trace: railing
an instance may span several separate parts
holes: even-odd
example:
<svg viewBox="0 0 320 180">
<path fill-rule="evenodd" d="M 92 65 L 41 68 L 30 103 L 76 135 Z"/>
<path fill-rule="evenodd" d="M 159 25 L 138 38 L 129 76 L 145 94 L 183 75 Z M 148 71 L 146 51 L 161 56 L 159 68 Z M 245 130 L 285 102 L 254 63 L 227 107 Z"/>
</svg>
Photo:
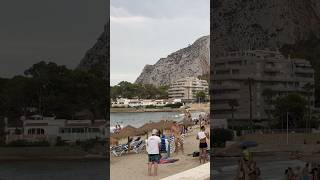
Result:
<svg viewBox="0 0 320 180">
<path fill-rule="evenodd" d="M 205 180 L 210 179 L 210 163 L 206 163 L 206 164 L 201 165 L 197 167 L 190 169 L 174 175 L 164 178 L 160 179 L 163 180 L 196 180 Z"/>
<path fill-rule="evenodd" d="M 255 134 L 283 134 L 287 133 L 287 129 L 258 129 L 256 130 L 242 130 L 242 135 Z M 288 129 L 288 133 L 310 133 L 317 132 L 313 129 L 305 129 L 301 128 L 299 129 Z"/>
</svg>

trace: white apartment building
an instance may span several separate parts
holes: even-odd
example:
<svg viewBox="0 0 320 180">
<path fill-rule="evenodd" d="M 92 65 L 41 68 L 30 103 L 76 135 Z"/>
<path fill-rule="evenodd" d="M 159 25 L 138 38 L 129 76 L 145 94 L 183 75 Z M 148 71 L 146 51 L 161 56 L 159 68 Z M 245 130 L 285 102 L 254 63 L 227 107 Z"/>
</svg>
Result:
<svg viewBox="0 0 320 180">
<path fill-rule="evenodd" d="M 208 96 L 208 82 L 205 80 L 201 80 L 195 77 L 187 77 L 178 80 L 172 83 L 171 84 L 169 90 L 168 89 L 169 98 L 177 99 L 181 99 L 184 102 L 191 102 L 196 100 L 196 93 L 200 91 L 204 91 Z"/>
<path fill-rule="evenodd" d="M 97 138 L 106 138 L 107 127 L 106 126 L 106 120 L 76 120 L 56 119 L 53 117 L 44 117 L 37 115 L 27 118 L 22 120 L 22 125 L 19 127 L 10 127 L 6 126 L 6 131 L 7 133 L 6 138 L 6 142 L 10 142 L 16 140 L 23 139 L 31 141 L 46 140 L 52 143 L 56 141 L 57 137 L 59 137 L 63 140 L 72 142 L 85 140 Z M 20 133 L 16 134 L 17 130 L 21 131 Z"/>
</svg>

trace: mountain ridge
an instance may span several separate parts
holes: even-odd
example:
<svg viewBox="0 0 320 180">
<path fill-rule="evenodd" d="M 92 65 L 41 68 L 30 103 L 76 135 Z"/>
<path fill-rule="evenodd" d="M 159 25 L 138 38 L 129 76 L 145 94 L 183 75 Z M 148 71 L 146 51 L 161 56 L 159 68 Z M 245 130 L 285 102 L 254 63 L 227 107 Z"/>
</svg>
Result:
<svg viewBox="0 0 320 180">
<path fill-rule="evenodd" d="M 197 77 L 209 73 L 210 69 L 209 56 L 209 50 L 210 36 L 203 36 L 195 41 L 193 44 L 179 50 L 170 54 L 165 58 L 161 58 L 153 65 L 148 64 L 144 67 L 142 72 L 136 80 L 135 83 L 152 84 L 158 86 L 170 85 L 170 83 L 178 79 L 183 78 L 188 76 L 192 76 Z"/>
</svg>

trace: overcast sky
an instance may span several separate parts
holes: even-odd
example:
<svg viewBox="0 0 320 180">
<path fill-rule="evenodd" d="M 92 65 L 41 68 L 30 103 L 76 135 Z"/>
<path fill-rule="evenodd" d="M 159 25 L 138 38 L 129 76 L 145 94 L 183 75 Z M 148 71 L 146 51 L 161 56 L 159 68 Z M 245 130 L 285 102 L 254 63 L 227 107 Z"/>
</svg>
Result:
<svg viewBox="0 0 320 180">
<path fill-rule="evenodd" d="M 134 82 L 141 72 L 146 64 L 155 64 L 160 58 L 165 57 L 170 54 L 193 43 L 197 39 L 210 33 L 210 0 L 111 0 L 110 12 L 111 28 L 110 32 L 111 68 L 110 82 L 112 86 L 124 80 L 130 82 Z"/>
<path fill-rule="evenodd" d="M 1 24 L 0 31 L 0 77 L 11 77 L 14 75 L 21 74 L 33 64 L 42 60 L 49 61 L 53 61 L 59 64 L 67 65 L 70 69 L 77 66 L 87 50 L 92 47 L 96 40 L 103 31 L 103 27 L 106 21 L 107 15 L 107 0 L 2 0 L 0 7 L 0 20 Z"/>
</svg>

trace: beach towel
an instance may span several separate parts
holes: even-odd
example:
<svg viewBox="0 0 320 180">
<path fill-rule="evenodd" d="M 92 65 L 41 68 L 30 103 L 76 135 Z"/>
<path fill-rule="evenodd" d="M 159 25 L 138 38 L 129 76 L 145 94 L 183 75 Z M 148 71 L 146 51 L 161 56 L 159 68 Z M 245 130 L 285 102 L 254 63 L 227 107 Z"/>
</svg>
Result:
<svg viewBox="0 0 320 180">
<path fill-rule="evenodd" d="M 174 136 L 170 136 L 169 142 L 170 144 L 170 154 L 173 154 L 175 151 L 175 145 L 174 140 Z"/>
<path fill-rule="evenodd" d="M 173 163 L 179 160 L 180 159 L 163 158 L 161 158 L 160 161 L 159 165 L 160 164 Z"/>
</svg>

